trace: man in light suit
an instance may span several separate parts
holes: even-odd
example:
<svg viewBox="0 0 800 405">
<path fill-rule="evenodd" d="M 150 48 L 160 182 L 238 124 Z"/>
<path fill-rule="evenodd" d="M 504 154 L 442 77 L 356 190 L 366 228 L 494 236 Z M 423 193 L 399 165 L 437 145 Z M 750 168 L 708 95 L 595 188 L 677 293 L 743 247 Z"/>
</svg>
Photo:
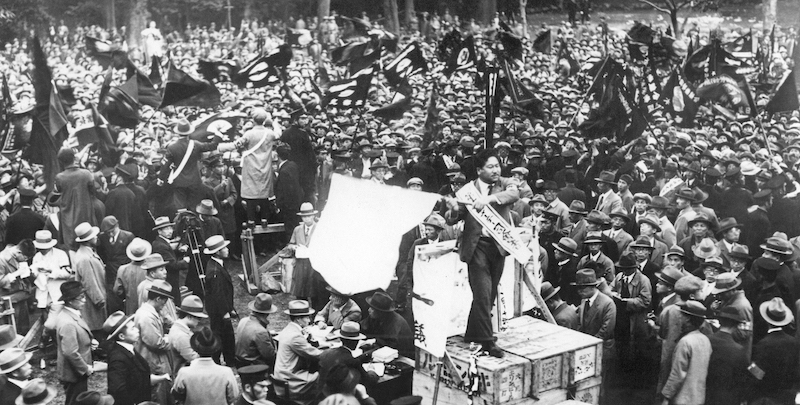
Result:
<svg viewBox="0 0 800 405">
<path fill-rule="evenodd" d="M 96 335 L 103 336 L 102 327 L 106 317 L 106 300 L 107 290 L 104 264 L 95 251 L 99 232 L 99 228 L 91 226 L 87 223 L 80 223 L 75 230 L 76 237 L 75 241 L 79 246 L 73 257 L 73 266 L 75 273 L 75 279 L 81 283 L 85 291 L 88 302 L 82 308 L 81 312 L 86 323 Z"/>
<path fill-rule="evenodd" d="M 61 285 L 61 299 L 64 303 L 64 309 L 58 314 L 56 323 L 57 349 L 57 367 L 58 377 L 64 387 L 66 405 L 72 405 L 79 394 L 88 390 L 88 378 L 94 373 L 91 352 L 92 348 L 97 344 L 89 327 L 83 319 L 81 313 L 83 308 L 86 304 L 86 293 L 79 281 L 67 281 Z"/>
<path fill-rule="evenodd" d="M 604 171 L 595 179 L 600 194 L 596 205 L 596 209 L 608 215 L 613 211 L 623 206 L 621 197 L 613 191 L 613 185 L 617 184 L 614 174 L 608 171 Z"/>
<path fill-rule="evenodd" d="M 715 232 L 720 228 L 716 213 L 712 208 L 705 207 L 702 203 L 709 198 L 709 194 L 697 188 L 692 189 L 687 187 L 679 190 L 676 194 L 676 205 L 681 210 L 675 222 L 676 240 L 680 241 L 691 233 L 688 223 L 695 215 L 690 212 L 693 211 L 697 214 L 704 213 L 711 222 L 710 231 Z"/>
<path fill-rule="evenodd" d="M 507 253 L 491 238 L 478 221 L 453 199 L 448 199 L 448 209 L 446 216 L 448 223 L 453 224 L 460 220 L 464 219 L 464 230 L 461 236 L 460 251 L 460 259 L 468 264 L 468 270 L 473 299 L 464 340 L 479 343 L 493 356 L 502 358 L 503 352 L 495 346 L 491 321 L 491 310 L 497 295 L 497 289 Z M 519 198 L 519 191 L 514 180 L 500 177 L 501 168 L 498 158 L 494 150 L 485 150 L 475 155 L 475 165 L 477 169 L 478 178 L 471 183 L 483 196 L 472 205 L 477 211 L 490 204 L 502 218 L 508 218 L 511 207 Z"/>
<path fill-rule="evenodd" d="M 173 188 L 176 204 L 178 209 L 184 208 L 191 209 L 202 199 L 203 190 L 198 163 L 204 152 L 215 150 L 218 145 L 217 137 L 210 142 L 201 142 L 190 139 L 189 136 L 195 131 L 195 127 L 185 119 L 181 119 L 175 126 L 175 132 L 181 137 L 166 147 L 165 157 L 166 161 L 163 165 L 159 174 L 158 185 L 171 184 Z"/>
<path fill-rule="evenodd" d="M 276 393 L 282 397 L 291 396 L 293 401 L 304 404 L 311 403 L 315 398 L 319 390 L 318 383 L 319 372 L 310 370 L 318 363 L 322 351 L 310 344 L 303 334 L 302 329 L 310 324 L 315 311 L 310 307 L 307 301 L 294 300 L 289 302 L 288 309 L 284 311 L 290 317 L 290 321 L 284 329 L 278 334 L 278 347 L 273 375 L 275 379 L 286 383 L 289 391 L 289 395 L 276 386 Z"/>
<path fill-rule="evenodd" d="M 173 371 L 170 355 L 170 345 L 169 340 L 164 331 L 164 323 L 160 311 L 172 297 L 172 287 L 165 280 L 154 280 L 147 290 L 147 301 L 143 303 L 134 315 L 134 322 L 140 333 L 139 342 L 136 347 L 137 352 L 147 361 L 151 373 L 158 375 L 169 374 Z M 152 398 L 161 404 L 172 403 L 170 397 L 171 381 L 167 380 L 152 385 Z"/>
</svg>

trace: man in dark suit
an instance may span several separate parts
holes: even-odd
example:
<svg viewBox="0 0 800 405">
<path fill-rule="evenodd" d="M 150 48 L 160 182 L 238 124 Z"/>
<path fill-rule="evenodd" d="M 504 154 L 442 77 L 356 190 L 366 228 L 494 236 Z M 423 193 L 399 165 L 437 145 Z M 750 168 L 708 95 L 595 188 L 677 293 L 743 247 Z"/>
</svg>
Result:
<svg viewBox="0 0 800 405">
<path fill-rule="evenodd" d="M 23 349 L 17 348 L 9 348 L 0 352 L 0 373 L 4 377 L 5 382 L 0 393 L 0 404 L 15 404 L 15 400 L 20 394 L 22 390 L 29 382 L 32 372 L 32 367 L 29 362 L 32 356 L 32 353 L 26 353 Z"/>
<path fill-rule="evenodd" d="M 15 245 L 24 239 L 34 240 L 36 231 L 44 229 L 45 225 L 45 219 L 38 213 L 33 210 L 33 202 L 37 195 L 35 191 L 27 188 L 22 188 L 18 191 L 20 198 L 20 209 L 8 217 L 6 225 L 5 243 Z"/>
<path fill-rule="evenodd" d="M 368 355 L 364 355 L 363 351 L 357 348 L 359 342 L 367 337 L 361 331 L 360 325 L 356 322 L 348 321 L 342 324 L 342 328 L 334 332 L 334 336 L 338 337 L 342 341 L 342 346 L 324 351 L 320 356 L 319 361 L 319 381 L 326 381 L 326 378 L 332 368 L 338 364 L 342 364 L 357 371 L 361 377 L 361 383 L 368 387 L 373 386 L 378 381 L 378 377 L 376 373 L 372 371 L 368 372 L 364 370 L 362 364 L 369 361 Z"/>
<path fill-rule="evenodd" d="M 215 235 L 206 239 L 204 253 L 208 255 L 212 255 L 205 268 L 206 276 L 206 297 L 205 304 L 208 314 L 212 331 L 221 338 L 222 346 L 222 354 L 226 364 L 231 366 L 235 365 L 235 343 L 234 332 L 231 321 L 231 317 L 239 317 L 233 306 L 234 291 L 231 276 L 224 267 L 223 262 L 229 255 L 229 251 L 227 247 L 230 242 L 220 235 Z M 211 356 L 219 364 L 220 351 Z"/>
<path fill-rule="evenodd" d="M 112 176 L 113 182 L 109 187 L 113 187 L 108 193 L 104 201 L 107 215 L 115 217 L 120 222 L 123 229 L 130 230 L 133 222 L 133 216 L 132 212 L 135 208 L 136 196 L 130 188 L 124 186 L 124 182 L 128 181 L 132 178 L 132 174 L 127 173 L 125 166 L 116 166 L 114 175 Z"/>
<path fill-rule="evenodd" d="M 578 289 L 574 284 L 577 271 L 578 271 L 577 265 L 578 261 L 577 254 L 577 243 L 568 237 L 562 237 L 558 243 L 553 244 L 554 250 L 554 260 L 550 262 L 544 278 L 552 284 L 562 289 L 561 295 L 568 304 L 573 305 L 579 304 L 580 300 Z"/>
<path fill-rule="evenodd" d="M 117 277 L 118 269 L 123 265 L 131 262 L 127 254 L 127 247 L 135 237 L 132 233 L 125 230 L 121 230 L 119 224 L 114 216 L 106 216 L 101 223 L 101 233 L 98 238 L 98 243 L 97 252 L 105 265 L 105 275 L 107 288 L 107 292 L 113 291 L 113 286 Z M 122 300 L 115 294 L 111 293 L 107 293 L 106 306 L 107 304 L 107 311 L 112 313 L 123 308 Z"/>
<path fill-rule="evenodd" d="M 107 379 L 108 392 L 114 399 L 114 404 L 125 405 L 135 405 L 151 399 L 151 375 L 148 363 L 134 348 L 139 339 L 139 332 L 133 320 L 133 316 L 126 316 L 121 310 L 110 315 L 103 325 L 103 330 L 109 335 L 108 339 L 111 344 L 109 348 Z M 156 382 L 167 380 L 168 373 L 158 376 L 153 376 Z"/>
<path fill-rule="evenodd" d="M 62 148 L 58 154 L 59 164 L 65 169 L 56 176 L 55 188 L 62 195 L 58 200 L 61 236 L 59 240 L 72 248 L 77 248 L 74 230 L 78 224 L 86 222 L 94 226 L 98 225 L 100 220 L 95 213 L 94 194 L 95 189 L 93 176 L 88 170 L 81 168 L 76 164 L 74 153 L 71 148 Z"/>
<path fill-rule="evenodd" d="M 276 205 L 283 220 L 287 239 L 288 241 L 295 227 L 300 223 L 297 214 L 304 197 L 300 182 L 300 172 L 297 163 L 289 160 L 293 149 L 288 144 L 280 144 L 276 149 L 278 160 L 277 180 L 275 186 Z"/>
<path fill-rule="evenodd" d="M 317 163 L 316 156 L 309 132 L 306 129 L 309 122 L 309 118 L 307 114 L 303 114 L 298 117 L 297 122 L 283 132 L 281 136 L 280 140 L 288 145 L 290 153 L 287 159 L 296 163 L 298 170 L 298 178 L 301 189 L 301 197 L 303 201 L 314 202 L 315 186 L 315 179 L 317 167 Z"/>
<path fill-rule="evenodd" d="M 566 185 L 558 192 L 558 198 L 568 206 L 570 206 L 573 201 L 577 200 L 586 203 L 586 195 L 584 191 L 575 186 L 577 175 L 575 169 L 567 169 L 564 176 Z"/>
<path fill-rule="evenodd" d="M 202 198 L 201 193 L 203 189 L 198 163 L 202 156 L 203 152 L 211 151 L 217 149 L 218 141 L 216 137 L 210 142 L 201 142 L 190 139 L 189 135 L 195 131 L 194 126 L 185 119 L 181 119 L 175 126 L 175 132 L 181 137 L 166 147 L 165 162 L 160 171 L 158 185 L 166 183 L 172 185 L 176 203 L 178 209 L 183 208 L 192 209 Z"/>
<path fill-rule="evenodd" d="M 772 226 L 768 215 L 773 202 L 772 192 L 769 188 L 760 191 L 753 196 L 754 201 L 757 207 L 749 209 L 747 218 L 742 229 L 741 241 L 748 246 L 750 254 L 755 257 L 760 256 L 763 251 L 760 246 L 768 236 L 772 235 Z"/>
<path fill-rule="evenodd" d="M 777 297 L 769 301 L 763 302 L 759 308 L 761 315 L 770 327 L 766 336 L 753 346 L 752 362 L 756 368 L 751 371 L 757 379 L 750 391 L 752 400 L 764 399 L 769 398 L 776 403 L 791 403 L 795 397 L 795 392 L 794 388 L 798 379 L 798 362 L 800 358 L 800 346 L 795 338 L 784 331 L 783 327 L 790 324 L 793 319 L 792 311 L 788 308 L 781 298 Z"/>
<path fill-rule="evenodd" d="M 90 328 L 81 316 L 81 312 L 86 303 L 85 291 L 79 281 L 67 281 L 60 286 L 62 296 L 61 300 L 65 306 L 59 314 L 56 322 L 57 352 L 57 371 L 58 377 L 64 387 L 66 405 L 74 405 L 77 395 L 88 390 L 88 379 L 94 372 L 91 353 L 92 348 L 98 343 L 93 338 Z"/>
<path fill-rule="evenodd" d="M 267 327 L 270 323 L 268 318 L 270 314 L 277 312 L 277 308 L 273 303 L 273 297 L 266 293 L 260 293 L 248 305 L 250 316 L 240 321 L 237 328 L 235 354 L 238 367 L 242 367 L 257 364 L 263 364 L 269 366 L 270 370 L 274 368 L 276 351 L 275 350 L 276 345 Z"/>
<path fill-rule="evenodd" d="M 425 230 L 424 236 L 414 241 L 408 251 L 404 265 L 405 269 L 401 277 L 398 281 L 398 288 L 399 308 L 411 308 L 408 294 L 413 292 L 413 271 L 416 247 L 421 245 L 434 244 L 444 240 L 440 237 L 446 221 L 440 215 L 433 213 L 423 223 Z M 409 322 L 409 324 L 413 324 L 413 316 Z"/>
<path fill-rule="evenodd" d="M 711 344 L 712 350 L 706 383 L 706 405 L 716 405 L 741 404 L 748 381 L 747 370 L 748 365 L 744 347 L 734 341 L 733 335 L 745 320 L 734 307 L 723 307 L 717 315 L 721 330 L 707 337 Z"/>
<path fill-rule="evenodd" d="M 465 206 L 459 206 L 455 200 L 449 198 L 448 203 L 449 210 L 445 213 L 449 223 L 464 219 L 464 230 L 461 236 L 460 251 L 460 259 L 468 264 L 470 284 L 473 294 L 473 299 L 464 340 L 480 343 L 493 356 L 502 358 L 503 352 L 495 346 L 491 320 L 491 310 L 497 295 L 497 288 L 502 274 L 506 253 L 486 232 L 483 227 L 467 210 Z M 468 184 L 476 188 L 482 197 L 474 202 L 473 208 L 479 211 L 488 205 L 492 206 L 502 218 L 508 218 L 511 207 L 519 198 L 519 191 L 511 180 L 500 176 L 501 167 L 495 152 L 491 150 L 483 150 L 475 156 L 475 165 L 477 169 L 478 179 Z"/>
<path fill-rule="evenodd" d="M 613 355 L 612 351 L 614 347 L 614 335 L 616 320 L 616 306 L 611 298 L 599 292 L 597 288 L 598 283 L 594 269 L 580 269 L 576 275 L 576 281 L 572 284 L 578 288 L 578 292 L 581 298 L 581 302 L 578 311 L 579 324 L 578 331 L 591 335 L 603 340 L 604 344 L 603 358 L 605 360 Z"/>
<path fill-rule="evenodd" d="M 171 285 L 178 286 L 180 283 L 180 271 L 188 269 L 188 262 L 182 260 L 178 261 L 174 250 L 171 244 L 174 232 L 174 223 L 170 222 L 169 217 L 160 217 L 156 219 L 153 231 L 157 231 L 158 235 L 152 243 L 152 252 L 160 254 L 165 262 L 169 263 L 166 265 L 167 275 L 166 281 Z M 180 288 L 173 288 L 173 299 L 176 305 L 180 305 L 181 299 Z"/>
</svg>

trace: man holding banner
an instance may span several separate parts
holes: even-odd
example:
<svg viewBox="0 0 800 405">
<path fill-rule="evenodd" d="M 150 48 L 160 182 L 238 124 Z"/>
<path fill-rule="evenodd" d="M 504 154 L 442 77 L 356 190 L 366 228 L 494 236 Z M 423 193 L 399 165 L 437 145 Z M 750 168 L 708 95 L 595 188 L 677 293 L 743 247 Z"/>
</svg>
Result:
<svg viewBox="0 0 800 405">
<path fill-rule="evenodd" d="M 503 357 L 503 352 L 495 345 L 491 320 L 491 311 L 498 292 L 498 285 L 503 271 L 504 257 L 510 253 L 523 263 L 527 262 L 530 252 L 519 240 L 516 236 L 510 233 L 511 229 L 505 219 L 509 217 L 511 207 L 519 198 L 519 191 L 513 180 L 501 177 L 501 166 L 494 150 L 484 150 L 474 157 L 478 178 L 462 187 L 457 194 L 458 199 L 448 199 L 447 221 L 451 223 L 464 219 L 464 230 L 459 242 L 460 259 L 468 265 L 468 276 L 473 296 L 473 300 L 464 337 L 464 341 L 480 343 L 485 351 L 495 357 Z"/>
</svg>

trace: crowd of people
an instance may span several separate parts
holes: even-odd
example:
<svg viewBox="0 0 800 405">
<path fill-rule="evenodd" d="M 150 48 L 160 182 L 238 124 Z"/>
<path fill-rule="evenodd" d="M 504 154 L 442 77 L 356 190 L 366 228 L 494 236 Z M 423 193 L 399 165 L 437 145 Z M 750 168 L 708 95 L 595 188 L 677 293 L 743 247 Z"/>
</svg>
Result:
<svg viewBox="0 0 800 405">
<path fill-rule="evenodd" d="M 362 367 L 375 348 L 388 347 L 413 360 L 413 266 L 414 246 L 459 238 L 461 259 L 483 272 L 470 279 L 475 297 L 465 338 L 482 344 L 488 355 L 503 357 L 488 325 L 504 253 L 458 205 L 457 191 L 470 183 L 485 195 L 476 206 L 493 205 L 510 224 L 538 235 L 532 250 L 542 269 L 541 295 L 558 324 L 603 339 L 604 392 L 610 387 L 653 387 L 658 400 L 672 404 L 793 403 L 800 376 L 800 333 L 793 320 L 800 310 L 800 173 L 800 112 L 781 113 L 764 120 L 734 119 L 702 107 L 692 128 L 683 128 L 669 113 L 656 111 L 643 135 L 627 142 L 612 138 L 587 139 L 578 127 L 588 114 L 581 101 L 590 81 L 560 65 L 553 54 L 536 53 L 526 40 L 519 78 L 543 97 L 543 118 L 525 119 L 504 103 L 487 140 L 483 92 L 469 72 L 410 76 L 413 100 L 401 119 L 381 120 L 370 113 L 392 101 L 390 86 L 377 74 L 363 110 L 320 109 L 315 72 L 321 63 L 336 75 L 344 70 L 330 65 L 327 55 L 345 22 L 336 16 L 319 24 L 294 21 L 294 28 L 320 30 L 323 40 L 295 53 L 284 85 L 252 89 L 218 84 L 223 102 L 217 110 L 173 106 L 159 112 L 143 106 L 137 130 L 115 128 L 119 164 L 112 165 L 97 146 L 64 145 L 58 153 L 59 172 L 51 188 L 41 167 L 15 154 L 0 160 L 0 234 L 6 247 L 0 254 L 0 295 L 13 305 L 18 333 L 25 333 L 40 318 L 44 326 L 41 347 L 56 345 L 58 376 L 69 404 L 111 403 L 105 394 L 87 389 L 98 358 L 108 361 L 108 394 L 115 403 L 202 404 L 243 403 L 374 404 L 379 375 Z M 392 287 L 355 298 L 334 290 L 312 266 L 305 252 L 327 199 L 333 173 L 443 196 L 428 218 L 403 236 Z M 199 59 L 222 58 L 230 53 L 244 61 L 280 46 L 285 24 L 243 22 L 239 30 L 197 26 L 163 36 L 150 24 L 141 48 L 128 49 L 130 59 L 147 69 L 149 56 L 169 53 L 173 65 L 194 74 Z M 269 293 L 258 294 L 241 320 L 234 303 L 233 262 L 241 256 L 240 234 L 245 227 L 266 229 L 272 223 L 284 224 L 281 238 L 296 261 L 287 308 L 288 326 L 274 335 L 269 322 L 279 311 Z M 71 133 L 90 121 L 106 73 L 79 43 L 85 34 L 124 45 L 125 33 L 88 26 L 72 31 L 62 24 L 43 43 L 56 87 L 71 88 L 75 98 L 65 106 Z M 0 403 L 48 403 L 56 391 L 31 375 L 30 355 L 15 347 L 20 340 L 12 330 L 0 355 L 0 373 L 5 376 Z M 14 104 L 11 112 L 18 131 L 29 131 L 35 96 L 27 42 L 22 38 L 5 45 L 0 61 Z M 629 57 L 623 36 L 608 35 L 606 22 L 597 25 L 565 23 L 555 29 L 580 63 L 590 64 L 605 54 L 622 62 Z M 458 19 L 421 18 L 420 29 L 400 36 L 400 47 L 417 40 L 434 65 L 436 40 Z M 202 140 L 192 139 L 197 124 L 218 111 L 242 113 L 232 131 Z M 777 30 L 770 76 L 789 69 L 793 36 Z M 327 349 L 309 335 L 308 329 L 329 330 L 342 346 Z M 492 41 L 483 42 L 479 28 L 470 22 L 480 57 L 490 57 Z M 685 35 L 705 44 L 708 34 L 690 25 Z M 290 87 L 306 108 L 297 111 L 282 89 Z M 434 81 L 441 95 L 427 108 Z M 756 105 L 764 107 L 770 94 L 756 93 Z"/>
</svg>

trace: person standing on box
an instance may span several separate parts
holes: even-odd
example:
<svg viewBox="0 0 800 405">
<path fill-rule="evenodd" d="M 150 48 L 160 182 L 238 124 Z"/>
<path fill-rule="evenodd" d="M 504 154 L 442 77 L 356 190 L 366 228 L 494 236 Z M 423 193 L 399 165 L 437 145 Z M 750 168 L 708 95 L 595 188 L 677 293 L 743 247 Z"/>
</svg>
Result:
<svg viewBox="0 0 800 405">
<path fill-rule="evenodd" d="M 497 297 L 498 286 L 502 273 L 507 252 L 491 237 L 478 220 L 468 213 L 466 207 L 459 204 L 453 199 L 447 199 L 448 209 L 445 216 L 450 225 L 464 219 L 464 228 L 459 245 L 460 259 L 468 264 L 468 271 L 473 300 L 464 337 L 465 341 L 480 343 L 485 351 L 495 357 L 503 357 L 503 352 L 494 343 L 491 314 L 493 304 Z M 519 191 L 511 179 L 501 177 L 501 167 L 495 150 L 483 150 L 474 157 L 478 178 L 471 183 L 481 194 L 481 198 L 474 202 L 473 208 L 479 211 L 488 205 L 492 206 L 502 218 L 508 218 L 512 206 L 519 198 Z"/>
</svg>

